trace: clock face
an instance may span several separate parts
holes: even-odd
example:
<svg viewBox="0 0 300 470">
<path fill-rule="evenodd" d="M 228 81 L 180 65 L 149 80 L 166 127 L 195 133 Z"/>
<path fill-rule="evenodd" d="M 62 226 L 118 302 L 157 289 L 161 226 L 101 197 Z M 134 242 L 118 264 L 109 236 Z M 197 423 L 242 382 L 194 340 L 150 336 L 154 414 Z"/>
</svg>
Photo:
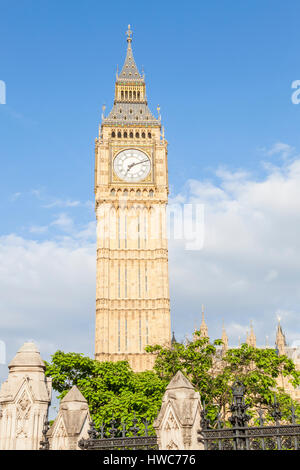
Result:
<svg viewBox="0 0 300 470">
<path fill-rule="evenodd" d="M 142 180 L 146 178 L 150 171 L 151 167 L 151 163 L 149 157 L 143 152 L 137 149 L 127 149 L 120 152 L 115 158 L 113 163 L 113 167 L 115 172 L 119 178 L 125 181 L 130 182 L 137 182 Z"/>
</svg>

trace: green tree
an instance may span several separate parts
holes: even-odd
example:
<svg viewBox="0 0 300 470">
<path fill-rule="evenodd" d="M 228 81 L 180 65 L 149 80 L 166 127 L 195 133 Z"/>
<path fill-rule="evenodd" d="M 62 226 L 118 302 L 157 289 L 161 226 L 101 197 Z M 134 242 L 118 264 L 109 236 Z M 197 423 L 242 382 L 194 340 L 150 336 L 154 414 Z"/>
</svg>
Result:
<svg viewBox="0 0 300 470">
<path fill-rule="evenodd" d="M 183 344 L 179 343 L 173 344 L 171 348 L 164 348 L 160 346 L 148 346 L 146 350 L 157 355 L 154 369 L 160 377 L 169 380 L 180 368 L 199 392 L 202 402 L 206 403 L 210 418 L 214 419 L 220 410 L 224 416 L 232 399 L 231 385 L 237 380 L 244 382 L 246 401 L 252 411 L 260 408 L 268 412 L 269 419 L 274 399 L 274 394 L 281 404 L 286 418 L 290 412 L 289 407 L 293 403 L 297 412 L 300 412 L 299 404 L 292 401 L 288 393 L 277 385 L 283 377 L 288 377 L 293 387 L 300 386 L 300 372 L 296 370 L 294 362 L 285 356 L 277 356 L 275 349 L 266 349 L 254 348 L 244 343 L 238 348 L 228 350 L 224 355 L 218 346 L 223 343 L 220 339 L 210 343 L 209 338 L 201 338 L 200 331 L 194 333 L 194 339 Z"/>
<path fill-rule="evenodd" d="M 206 403 L 210 402 L 211 398 L 216 395 L 215 385 L 215 378 L 212 373 L 214 362 L 217 352 L 217 346 L 221 344 L 222 340 L 215 340 L 211 345 L 208 338 L 201 338 L 199 332 L 195 332 L 195 339 L 185 344 L 179 343 L 173 344 L 171 348 L 165 348 L 158 345 L 146 347 L 146 351 L 157 355 L 154 367 L 154 369 L 159 377 L 169 382 L 179 369 L 186 375 L 197 390 L 201 392 L 201 397 Z"/>
<path fill-rule="evenodd" d="M 160 409 L 162 397 L 168 382 L 160 378 L 155 372 L 149 371 L 137 373 L 133 372 L 127 361 L 111 362 L 100 362 L 76 353 L 65 353 L 58 350 L 52 357 L 51 363 L 46 363 L 46 375 L 52 378 L 53 389 L 59 392 L 58 399 L 63 398 L 73 385 L 77 386 L 88 402 L 91 414 L 96 426 L 100 427 L 102 423 L 108 424 L 113 417 L 120 422 L 125 421 L 131 427 L 135 415 L 138 421 L 138 425 L 142 426 L 141 421 L 146 418 L 152 424 Z"/>
<path fill-rule="evenodd" d="M 269 405 L 273 400 L 275 388 L 278 388 L 278 393 L 282 395 L 281 378 L 288 377 L 291 384 L 295 387 L 300 384 L 300 373 L 296 370 L 295 365 L 291 359 L 284 355 L 280 356 L 276 353 L 275 349 L 266 348 L 266 349 L 255 348 L 243 343 L 239 349 L 230 349 L 223 358 L 223 362 L 225 366 L 225 370 L 233 380 L 238 379 L 243 382 L 246 388 L 248 403 L 252 406 Z"/>
</svg>

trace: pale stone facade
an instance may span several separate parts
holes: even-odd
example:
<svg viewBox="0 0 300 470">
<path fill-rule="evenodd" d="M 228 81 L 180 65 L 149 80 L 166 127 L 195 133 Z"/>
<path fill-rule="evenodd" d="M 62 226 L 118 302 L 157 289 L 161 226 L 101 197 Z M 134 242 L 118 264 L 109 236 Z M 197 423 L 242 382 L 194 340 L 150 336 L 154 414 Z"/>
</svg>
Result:
<svg viewBox="0 0 300 470">
<path fill-rule="evenodd" d="M 300 370 L 300 347 L 292 347 L 287 345 L 286 339 L 279 321 L 278 323 L 276 335 L 276 345 L 279 355 L 285 355 L 292 360 L 295 364 L 297 369 Z M 291 395 L 292 398 L 298 400 L 300 403 L 300 387 L 295 389 L 290 382 L 288 377 L 281 376 L 278 380 L 278 386 L 282 388 Z"/>
<path fill-rule="evenodd" d="M 162 406 L 158 416 L 154 422 L 153 426 L 157 434 L 159 449 L 164 450 L 199 450 L 203 449 L 203 445 L 197 441 L 199 436 L 197 432 L 199 429 L 200 421 L 201 405 L 199 392 L 195 391 L 192 385 L 187 378 L 183 375 L 181 371 L 178 371 L 169 384 L 163 397 Z"/>
<path fill-rule="evenodd" d="M 145 345 L 158 344 L 169 346 L 171 339 L 167 239 L 166 232 L 166 208 L 168 196 L 167 142 L 161 129 L 160 116 L 156 119 L 148 108 L 144 76 L 140 75 L 134 60 L 131 45 L 131 32 L 129 27 L 127 55 L 123 68 L 116 81 L 114 106 L 107 117 L 102 116 L 102 121 L 95 144 L 95 192 L 97 227 L 96 327 L 95 338 L 95 359 L 102 361 L 128 360 L 134 371 L 151 369 L 155 358 L 144 351 Z"/>
<path fill-rule="evenodd" d="M 78 443 L 81 438 L 87 438 L 88 436 L 89 424 L 91 420 L 87 401 L 75 385 L 71 389 L 61 401 L 58 414 L 55 420 L 47 434 L 50 446 L 50 450 L 79 450 Z"/>
<path fill-rule="evenodd" d="M 8 378 L 2 385 L 0 391 L 0 450 L 39 450 L 44 421 L 48 414 L 48 410 L 51 400 L 51 379 L 45 377 L 45 365 L 35 344 L 28 341 L 20 348 L 15 357 L 8 366 L 9 370 Z"/>
</svg>

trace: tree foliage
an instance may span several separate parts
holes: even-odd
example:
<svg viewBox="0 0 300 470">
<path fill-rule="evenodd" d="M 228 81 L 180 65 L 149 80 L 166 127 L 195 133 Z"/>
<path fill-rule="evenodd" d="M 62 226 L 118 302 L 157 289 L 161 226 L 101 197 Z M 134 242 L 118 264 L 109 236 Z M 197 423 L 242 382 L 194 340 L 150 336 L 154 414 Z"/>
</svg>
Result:
<svg viewBox="0 0 300 470">
<path fill-rule="evenodd" d="M 164 348 L 160 346 L 148 346 L 146 350 L 157 355 L 154 368 L 159 377 L 170 380 L 178 370 L 182 370 L 200 394 L 201 401 L 206 403 L 209 415 L 213 420 L 220 411 L 225 415 L 232 400 L 231 386 L 237 380 L 244 382 L 246 401 L 251 410 L 260 408 L 268 412 L 269 419 L 275 395 L 277 400 L 281 403 L 284 413 L 284 417 L 288 417 L 290 405 L 293 404 L 300 413 L 299 404 L 291 400 L 289 393 L 284 390 L 283 377 L 287 379 L 295 387 L 300 385 L 300 372 L 296 370 L 294 362 L 286 356 L 278 356 L 275 349 L 268 348 L 264 349 L 251 347 L 247 344 L 243 344 L 238 348 L 228 350 L 224 355 L 220 347 L 223 341 L 219 340 L 210 343 L 209 339 L 201 336 L 198 330 L 194 335 L 194 339 L 185 343 L 174 343 L 171 348 Z"/>
<path fill-rule="evenodd" d="M 162 399 L 167 383 L 151 371 L 137 373 L 133 372 L 127 361 L 111 362 L 100 362 L 76 353 L 65 353 L 58 350 L 52 357 L 51 363 L 46 363 L 46 375 L 52 377 L 53 389 L 59 392 L 58 398 L 62 399 L 72 386 L 76 385 L 88 402 L 91 414 L 96 426 L 100 427 L 102 423 L 109 424 L 112 417 L 119 421 L 125 421 L 131 426 L 135 414 L 140 426 L 142 419 L 147 418 L 151 424 L 159 412 Z"/>
</svg>

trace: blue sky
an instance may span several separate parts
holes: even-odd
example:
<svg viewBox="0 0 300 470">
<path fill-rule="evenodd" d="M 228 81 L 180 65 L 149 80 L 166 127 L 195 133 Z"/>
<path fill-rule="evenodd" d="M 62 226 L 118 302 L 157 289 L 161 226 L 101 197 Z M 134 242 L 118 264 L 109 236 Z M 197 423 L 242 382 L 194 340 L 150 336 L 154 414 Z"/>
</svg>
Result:
<svg viewBox="0 0 300 470">
<path fill-rule="evenodd" d="M 6 105 L 0 105 L 0 155 L 2 166 L 0 177 L 0 224 L 2 272 L 2 305 L 1 336 L 8 344 L 9 356 L 27 339 L 36 339 L 45 357 L 59 347 L 93 354 L 94 302 L 94 229 L 93 196 L 94 140 L 97 135 L 103 102 L 110 110 L 113 100 L 116 65 L 122 66 L 126 50 L 126 31 L 128 23 L 132 25 L 134 55 L 139 68 L 144 66 L 149 104 L 154 113 L 159 103 L 169 145 L 169 169 L 170 197 L 176 200 L 205 202 L 209 236 L 201 253 L 186 253 L 180 244 L 170 243 L 170 278 L 173 327 L 178 337 L 188 334 L 199 320 L 202 302 L 206 305 L 208 326 L 215 337 L 220 335 L 220 325 L 223 318 L 235 345 L 252 318 L 260 343 L 268 333 L 273 342 L 277 315 L 281 316 L 292 341 L 297 341 L 299 330 L 295 331 L 295 322 L 299 314 L 299 271 L 297 267 L 299 228 L 298 153 L 300 149 L 300 107 L 291 102 L 292 82 L 300 78 L 299 55 L 299 2 L 293 0 L 227 1 L 150 2 L 52 1 L 1 1 L 0 56 L 0 80 L 5 81 L 7 89 Z M 232 246 L 220 235 L 234 226 L 234 232 L 226 234 Z M 52 306 L 42 292 L 57 300 Z M 59 260 L 57 276 L 53 259 Z M 62 334 L 67 323 L 69 335 Z M 73 297 L 70 301 L 65 305 L 65 296 Z M 216 230 L 221 238 L 210 236 Z M 224 282 L 232 277 L 231 285 Z"/>
</svg>

